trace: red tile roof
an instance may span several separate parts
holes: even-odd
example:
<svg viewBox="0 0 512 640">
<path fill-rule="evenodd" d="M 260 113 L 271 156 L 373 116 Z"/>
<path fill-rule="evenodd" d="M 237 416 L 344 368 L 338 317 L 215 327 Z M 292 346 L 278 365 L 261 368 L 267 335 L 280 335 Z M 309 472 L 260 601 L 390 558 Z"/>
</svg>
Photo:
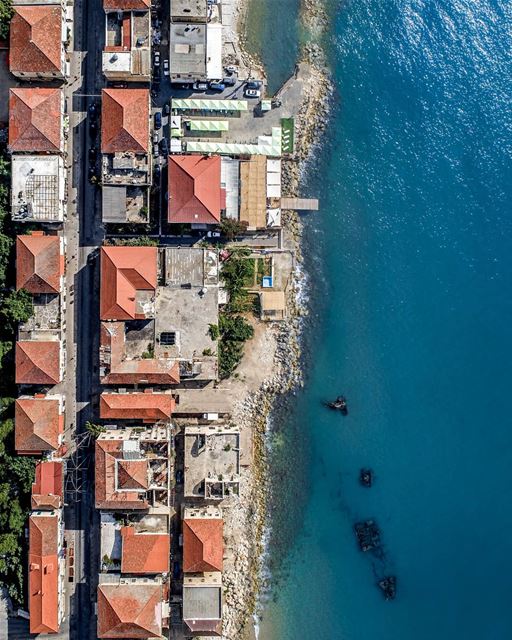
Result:
<svg viewBox="0 0 512 640">
<path fill-rule="evenodd" d="M 169 157 L 168 178 L 168 191 L 169 195 L 168 214 L 168 221 L 172 223 L 184 223 L 215 224 L 220 221 L 222 202 L 221 175 L 221 156 L 214 156 L 210 157 L 194 155 L 173 155 Z"/>
<path fill-rule="evenodd" d="M 58 508 L 61 506 L 63 495 L 63 463 L 59 461 L 41 461 L 36 465 L 35 474 L 35 481 L 32 486 L 31 504 L 33 509 Z"/>
<path fill-rule="evenodd" d="M 127 384 L 137 384 L 142 382 L 150 384 L 169 385 L 177 385 L 180 381 L 179 363 L 175 359 L 167 358 L 155 358 L 127 359 L 125 345 L 125 322 L 101 322 L 101 347 L 108 355 L 108 370 L 101 380 L 102 384 L 118 385 Z"/>
<path fill-rule="evenodd" d="M 33 153 L 44 152 L 57 153 L 62 151 L 62 90 L 58 88 L 40 88 L 29 87 L 10 89 L 9 108 L 9 149 L 13 152 L 28 152 Z"/>
<path fill-rule="evenodd" d="M 109 393 L 103 392 L 100 398 L 100 417 L 103 419 L 117 419 L 140 420 L 147 422 L 154 422 L 170 418 L 175 406 L 174 400 L 170 394 L 162 393 L 146 393 L 142 392 L 128 393 Z"/>
<path fill-rule="evenodd" d="M 149 151 L 149 89 L 103 89 L 102 98 L 102 114 L 101 147 L 102 153 L 118 153 L 129 152 L 145 154 Z"/>
<path fill-rule="evenodd" d="M 98 619 L 97 634 L 98 638 L 145 638 L 160 637 L 162 632 L 162 606 L 163 590 L 162 585 L 154 584 L 142 584 L 100 584 L 98 588 L 97 609 Z"/>
<path fill-rule="evenodd" d="M 24 288 L 32 294 L 49 293 L 60 293 L 61 277 L 64 273 L 64 256 L 61 250 L 61 244 L 59 236 L 47 236 L 35 235 L 18 235 L 16 241 L 16 289 Z"/>
<path fill-rule="evenodd" d="M 36 73 L 46 75 L 62 75 L 62 26 L 63 14 L 60 6 L 19 6 L 14 8 L 10 31 L 10 71 L 14 73 Z"/>
<path fill-rule="evenodd" d="M 58 592 L 59 578 L 58 555 L 58 518 L 56 514 L 31 515 L 29 519 L 29 597 L 30 633 L 55 633 L 59 631 L 58 610 Z"/>
<path fill-rule="evenodd" d="M 57 384 L 61 381 L 60 364 L 60 341 L 17 341 L 15 351 L 15 382 L 18 384 Z"/>
<path fill-rule="evenodd" d="M 101 254 L 100 316 L 102 320 L 125 320 L 145 317 L 144 313 L 138 312 L 136 301 L 137 291 L 155 291 L 157 284 L 157 263 L 158 249 L 154 247 L 133 247 L 121 246 L 119 247 L 102 247 Z"/>
<path fill-rule="evenodd" d="M 146 490 L 148 486 L 148 464 L 147 459 L 124 460 L 122 451 L 123 439 L 109 440 L 99 438 L 96 442 L 95 449 L 95 486 L 96 508 L 111 509 L 123 508 L 128 510 L 137 509 L 148 509 L 148 504 L 146 497 Z"/>
<path fill-rule="evenodd" d="M 151 5 L 151 0 L 103 0 L 103 6 L 105 11 L 115 11 L 119 10 L 126 11 L 133 11 L 148 10 Z"/>
<path fill-rule="evenodd" d="M 191 573 L 217 571 L 222 571 L 223 565 L 223 519 L 201 519 L 191 518 L 183 521 L 183 571 Z"/>
<path fill-rule="evenodd" d="M 59 399 L 54 399 L 30 397 L 26 398 L 18 398 L 15 402 L 15 448 L 18 453 L 28 453 L 32 454 L 59 449 L 59 435 L 63 433 L 64 423 L 64 417 L 60 412 Z"/>
<path fill-rule="evenodd" d="M 121 529 L 122 541 L 122 549 L 121 572 L 128 574 L 152 574 L 168 572 L 170 564 L 170 534 L 146 533 L 136 533 L 134 528 L 128 526 Z"/>
</svg>

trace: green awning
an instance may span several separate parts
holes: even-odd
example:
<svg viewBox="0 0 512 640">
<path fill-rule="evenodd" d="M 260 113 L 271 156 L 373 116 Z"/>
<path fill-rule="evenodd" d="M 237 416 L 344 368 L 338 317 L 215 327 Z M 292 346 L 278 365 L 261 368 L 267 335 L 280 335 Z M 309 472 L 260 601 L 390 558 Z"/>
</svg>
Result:
<svg viewBox="0 0 512 640">
<path fill-rule="evenodd" d="M 192 98 L 188 99 L 172 99 L 172 110 L 197 111 L 216 111 L 239 112 L 248 110 L 248 104 L 246 100 L 221 100 L 196 98 Z"/>
<path fill-rule="evenodd" d="M 194 131 L 219 132 L 224 132 L 229 130 L 229 122 L 226 120 L 191 120 L 188 124 L 190 130 Z"/>
</svg>

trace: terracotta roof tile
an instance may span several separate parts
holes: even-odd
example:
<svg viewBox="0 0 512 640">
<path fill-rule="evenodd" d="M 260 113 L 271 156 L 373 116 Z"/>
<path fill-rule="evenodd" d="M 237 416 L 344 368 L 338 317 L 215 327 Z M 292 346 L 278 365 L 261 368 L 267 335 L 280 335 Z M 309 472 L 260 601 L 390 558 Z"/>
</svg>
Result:
<svg viewBox="0 0 512 640">
<path fill-rule="evenodd" d="M 10 36 L 10 71 L 14 73 L 36 73 L 45 75 L 62 75 L 62 27 L 63 13 L 60 6 L 29 6 L 14 6 L 14 13 L 11 21 Z"/>
<path fill-rule="evenodd" d="M 121 572 L 128 574 L 152 574 L 168 572 L 170 563 L 170 534 L 136 533 L 133 527 L 124 527 L 121 529 L 122 541 L 122 549 Z"/>
<path fill-rule="evenodd" d="M 30 398 L 18 398 L 15 403 L 15 449 L 20 453 L 35 453 L 59 449 L 59 435 L 63 433 L 64 417 L 60 412 L 58 399 Z"/>
<path fill-rule="evenodd" d="M 41 461 L 36 465 L 35 474 L 35 481 L 32 486 L 32 491 L 31 500 L 33 509 L 46 509 L 60 508 L 63 495 L 63 463 L 59 461 Z"/>
<path fill-rule="evenodd" d="M 98 617 L 97 638 L 145 638 L 160 637 L 162 632 L 162 604 L 163 592 L 162 585 L 154 584 L 100 584 L 98 588 L 97 609 Z"/>
<path fill-rule="evenodd" d="M 183 571 L 191 573 L 199 572 L 222 571 L 223 563 L 223 519 L 201 519 L 191 518 L 183 521 Z"/>
<path fill-rule="evenodd" d="M 179 364 L 177 360 L 169 358 L 153 358 L 131 359 L 126 358 L 125 341 L 125 322 L 111 322 L 101 322 L 101 346 L 109 355 L 108 370 L 101 379 L 102 384 L 118 385 L 127 384 L 137 384 L 143 382 L 150 384 L 169 385 L 179 384 L 180 378 Z"/>
<path fill-rule="evenodd" d="M 102 247 L 101 254 L 100 316 L 102 320 L 127 320 L 145 316 L 137 311 L 136 291 L 155 291 L 157 284 L 157 263 L 158 251 L 157 247 Z"/>
<path fill-rule="evenodd" d="M 130 152 L 143 154 L 149 152 L 149 89 L 104 89 L 102 95 L 102 114 L 101 147 L 102 153 L 116 153 Z"/>
<path fill-rule="evenodd" d="M 169 419 L 174 409 L 174 400 L 170 394 L 160 393 L 146 393 L 142 392 L 128 393 L 107 393 L 103 392 L 100 398 L 100 417 L 103 419 L 124 419 L 150 421 L 154 422 Z"/>
<path fill-rule="evenodd" d="M 62 90 L 58 88 L 40 88 L 29 87 L 10 89 L 9 108 L 9 149 L 13 152 L 28 152 L 35 153 L 44 152 L 57 153 L 62 151 Z"/>
<path fill-rule="evenodd" d="M 30 633 L 53 633 L 59 631 L 58 612 L 58 583 L 59 579 L 58 560 L 58 519 L 56 514 L 32 515 L 29 519 L 29 597 Z"/>
<path fill-rule="evenodd" d="M 115 11 L 119 10 L 126 11 L 133 11 L 148 10 L 151 5 L 151 0 L 103 0 L 103 6 L 105 11 Z"/>
<path fill-rule="evenodd" d="M 216 224 L 220 221 L 222 201 L 221 184 L 221 156 L 214 156 L 210 157 L 194 155 L 173 155 L 169 157 L 168 182 L 169 201 L 168 208 L 168 221 L 172 223 L 189 223 Z"/>
<path fill-rule="evenodd" d="M 60 341 L 17 341 L 15 351 L 15 382 L 18 384 L 57 384 L 61 381 L 60 364 Z"/>
<path fill-rule="evenodd" d="M 148 485 L 148 463 L 146 459 L 138 460 L 123 460 L 122 446 L 123 440 L 107 440 L 97 439 L 95 446 L 95 486 L 96 508 L 113 509 L 123 508 L 128 510 L 137 509 L 148 509 L 145 489 Z"/>
<path fill-rule="evenodd" d="M 60 293 L 61 277 L 64 272 L 64 257 L 61 251 L 61 244 L 59 236 L 23 235 L 18 235 L 16 241 L 16 289 L 24 288 L 32 294 L 49 293 Z"/>
</svg>

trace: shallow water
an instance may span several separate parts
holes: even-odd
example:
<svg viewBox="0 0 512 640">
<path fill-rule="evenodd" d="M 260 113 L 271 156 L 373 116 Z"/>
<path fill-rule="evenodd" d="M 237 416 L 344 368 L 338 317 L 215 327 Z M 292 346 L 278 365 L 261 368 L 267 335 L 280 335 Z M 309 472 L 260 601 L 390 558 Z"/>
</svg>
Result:
<svg viewBox="0 0 512 640">
<path fill-rule="evenodd" d="M 247 48 L 250 53 L 257 55 L 267 69 L 268 92 L 273 95 L 292 74 L 298 54 L 299 40 L 298 8 L 301 0 L 249 0 L 246 25 Z"/>
<path fill-rule="evenodd" d="M 328 47 L 337 89 L 336 103 L 327 141 L 310 168 L 304 195 L 319 195 L 322 210 L 305 218 L 304 245 L 309 276 L 311 314 L 305 336 L 306 386 L 276 415 L 271 436 L 273 477 L 268 567 L 272 578 L 264 599 L 260 640 L 412 640 L 504 640 L 512 637 L 511 589 L 512 515 L 508 483 L 512 460 L 512 431 L 508 401 L 512 384 L 512 295 L 512 221 L 511 4 L 498 0 L 401 0 L 352 0 L 331 3 L 333 18 Z M 355 520 L 374 516 L 381 528 L 386 552 L 383 560 L 358 552 L 352 531 Z M 398 575 L 398 598 L 386 603 L 374 583 L 387 572 Z M 322 408 L 321 401 L 343 392 L 349 398 L 350 414 L 345 419 Z M 375 486 L 368 491 L 357 484 L 360 467 L 371 466 L 376 474 Z M 267 55 L 279 49 L 280 44 L 266 39 Z"/>
</svg>

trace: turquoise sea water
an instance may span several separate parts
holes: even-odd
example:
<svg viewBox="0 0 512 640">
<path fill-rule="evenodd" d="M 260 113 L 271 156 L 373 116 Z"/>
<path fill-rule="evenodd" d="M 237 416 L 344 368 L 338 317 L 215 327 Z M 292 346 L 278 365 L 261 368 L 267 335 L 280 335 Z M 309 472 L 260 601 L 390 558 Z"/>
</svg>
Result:
<svg viewBox="0 0 512 640">
<path fill-rule="evenodd" d="M 321 211 L 306 218 L 304 244 L 309 281 L 311 314 L 305 330 L 305 387 L 276 413 L 271 436 L 272 490 L 268 566 L 271 577 L 263 599 L 260 640 L 505 640 L 512 638 L 512 509 L 509 490 L 512 465 L 512 291 L 512 7 L 506 0 L 347 0 L 329 3 L 333 20 L 327 41 L 337 92 L 328 138 L 309 169 L 305 193 L 321 197 Z M 373 516 L 382 529 L 386 555 L 383 560 L 358 552 L 351 527 L 356 520 Z M 388 572 L 398 576 L 397 600 L 385 603 L 374 582 Z M 321 401 L 341 393 L 349 398 L 350 415 L 345 419 L 322 408 Z M 358 471 L 370 465 L 377 477 L 370 491 L 358 486 Z M 268 39 L 265 45 L 279 52 L 279 43 Z"/>
</svg>

